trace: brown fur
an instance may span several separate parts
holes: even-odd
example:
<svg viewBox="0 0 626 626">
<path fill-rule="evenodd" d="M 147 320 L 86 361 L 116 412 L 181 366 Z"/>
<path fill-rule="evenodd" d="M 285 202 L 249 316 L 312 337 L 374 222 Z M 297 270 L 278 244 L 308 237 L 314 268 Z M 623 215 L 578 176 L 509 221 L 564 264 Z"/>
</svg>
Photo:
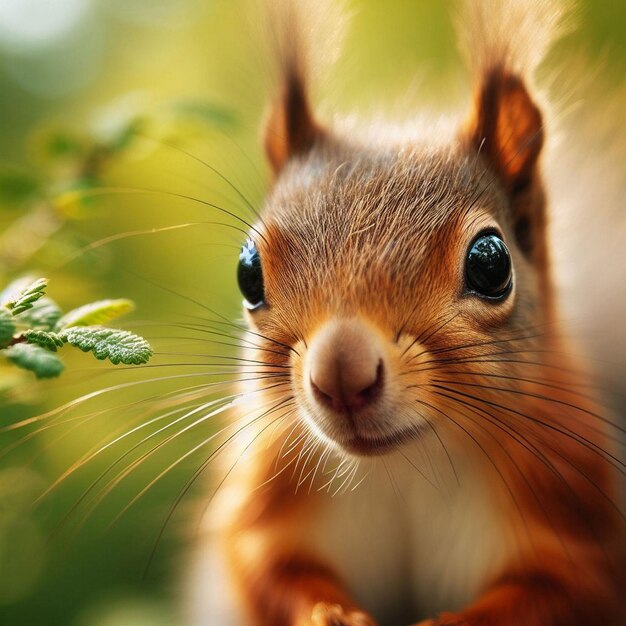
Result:
<svg viewBox="0 0 626 626">
<path fill-rule="evenodd" d="M 249 351 L 268 374 L 289 375 L 287 395 L 293 395 L 297 414 L 283 413 L 276 432 L 268 427 L 275 414 L 257 424 L 253 449 L 235 468 L 232 485 L 217 514 L 234 584 L 251 623 L 261 626 L 369 626 L 375 623 L 339 574 L 342 564 L 325 560 L 312 549 L 309 530 L 322 511 L 336 504 L 321 490 L 317 469 L 307 483 L 303 473 L 344 452 L 319 439 L 307 420 L 316 411 L 304 392 L 303 363 L 309 341 L 325 321 L 337 317 L 365 319 L 383 340 L 391 377 L 384 415 L 410 420 L 412 414 L 421 416 L 431 429 L 410 431 L 408 439 L 430 448 L 447 441 L 478 471 L 494 505 L 493 523 L 510 543 L 501 566 L 478 584 L 481 592 L 469 605 L 421 624 L 467 626 L 617 626 L 624 615 L 624 524 L 615 506 L 617 461 L 609 450 L 605 421 L 587 388 L 585 371 L 571 356 L 558 331 L 546 239 L 546 202 L 539 163 L 545 127 L 527 78 L 537 61 L 521 62 L 521 56 L 532 44 L 533 24 L 541 32 L 539 3 L 503 3 L 524 19 L 521 45 L 506 47 L 503 39 L 516 37 L 510 25 L 491 29 L 482 10 L 472 19 L 476 32 L 496 32 L 478 44 L 474 111 L 444 138 L 426 136 L 401 142 L 386 140 L 386 128 L 376 129 L 377 139 L 360 141 L 337 129 L 323 129 L 311 113 L 303 67 L 289 62 L 280 97 L 270 115 L 265 147 L 278 178 L 262 212 L 256 243 L 262 258 L 267 306 L 247 314 L 258 349 Z M 502 304 L 482 301 L 464 290 L 463 258 L 471 239 L 485 227 L 498 228 L 509 246 L 514 263 L 514 291 Z M 375 616 L 384 624 L 389 615 Z"/>
</svg>

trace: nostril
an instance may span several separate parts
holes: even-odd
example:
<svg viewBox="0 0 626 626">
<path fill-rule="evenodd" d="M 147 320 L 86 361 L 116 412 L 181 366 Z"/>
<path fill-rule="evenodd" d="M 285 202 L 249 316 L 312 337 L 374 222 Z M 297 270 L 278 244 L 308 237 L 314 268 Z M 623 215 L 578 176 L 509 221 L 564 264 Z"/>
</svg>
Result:
<svg viewBox="0 0 626 626">
<path fill-rule="evenodd" d="M 384 385 L 384 368 L 382 359 L 380 359 L 376 367 L 372 382 L 363 388 L 353 387 L 353 381 L 342 378 L 340 374 L 336 372 L 337 378 L 333 381 L 335 385 L 328 385 L 323 389 L 315 381 L 312 375 L 310 379 L 310 385 L 314 396 L 319 403 L 337 412 L 346 412 L 362 410 L 377 400 L 381 393 Z"/>
<path fill-rule="evenodd" d="M 318 400 L 323 404 L 332 405 L 333 403 L 333 397 L 329 394 L 323 391 L 314 381 L 312 377 L 310 379 L 310 384 L 314 394 Z"/>
<path fill-rule="evenodd" d="M 384 382 L 384 366 L 381 358 L 378 363 L 376 370 L 376 377 L 373 383 L 356 393 L 356 398 L 363 404 L 368 404 L 377 399 L 382 390 Z"/>
</svg>

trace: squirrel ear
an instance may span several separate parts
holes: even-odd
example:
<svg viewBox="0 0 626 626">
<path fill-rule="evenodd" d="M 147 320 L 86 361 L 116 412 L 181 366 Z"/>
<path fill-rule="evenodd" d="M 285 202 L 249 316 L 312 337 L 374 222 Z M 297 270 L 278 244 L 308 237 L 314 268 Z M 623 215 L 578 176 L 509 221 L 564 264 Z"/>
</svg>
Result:
<svg viewBox="0 0 626 626">
<path fill-rule="evenodd" d="M 475 99 L 475 106 L 469 125 L 469 137 L 474 150 L 485 158 L 504 188 L 510 203 L 517 242 L 525 254 L 539 263 L 545 262 L 545 200 L 538 172 L 537 164 L 544 140 L 543 123 L 540 111 L 531 98 L 523 80 L 517 75 L 498 67 L 485 74 Z"/>
<path fill-rule="evenodd" d="M 320 127 L 314 119 L 302 77 L 296 71 L 287 72 L 279 99 L 270 109 L 265 128 L 265 147 L 266 153 L 275 173 L 280 171 L 289 158 L 307 152 L 313 145 L 322 132 Z"/>
<path fill-rule="evenodd" d="M 512 195 L 524 190 L 533 180 L 544 137 L 541 113 L 532 100 L 521 77 L 496 68 L 486 75 L 479 89 L 476 99 L 474 112 L 470 124 L 471 139 L 475 147 L 488 161 L 508 193 Z"/>
</svg>

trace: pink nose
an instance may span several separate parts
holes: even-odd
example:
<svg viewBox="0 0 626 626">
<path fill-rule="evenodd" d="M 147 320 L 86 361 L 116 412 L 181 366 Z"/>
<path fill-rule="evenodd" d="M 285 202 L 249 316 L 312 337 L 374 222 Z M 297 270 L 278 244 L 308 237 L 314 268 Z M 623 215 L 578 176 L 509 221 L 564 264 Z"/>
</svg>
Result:
<svg viewBox="0 0 626 626">
<path fill-rule="evenodd" d="M 368 328 L 357 319 L 331 321 L 314 337 L 308 352 L 310 384 L 315 400 L 327 408 L 339 413 L 355 413 L 368 407 L 378 399 L 384 386 L 384 366 L 376 338 Z"/>
</svg>

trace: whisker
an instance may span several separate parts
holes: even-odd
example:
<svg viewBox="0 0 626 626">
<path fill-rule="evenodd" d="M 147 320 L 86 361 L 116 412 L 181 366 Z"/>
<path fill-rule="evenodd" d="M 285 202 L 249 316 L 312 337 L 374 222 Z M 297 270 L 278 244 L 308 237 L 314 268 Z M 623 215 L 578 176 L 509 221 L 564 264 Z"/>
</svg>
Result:
<svg viewBox="0 0 626 626">
<path fill-rule="evenodd" d="M 105 485 L 96 495 L 91 504 L 89 509 L 77 527 L 81 529 L 100 503 L 117 485 L 156 451 L 189 429 L 232 407 L 232 401 L 225 403 L 181 430 L 165 439 L 133 461 L 128 467 L 119 473 Z M 128 449 L 105 469 L 88 487 L 62 518 L 53 531 L 53 536 L 59 532 L 66 522 L 104 477 L 125 458 L 142 445 L 168 428 L 193 415 L 221 401 L 221 399 L 217 401 L 206 403 L 190 411 L 181 417 L 152 433 Z M 219 430 L 213 437 L 217 436 L 223 431 Z M 39 501 L 44 496 L 40 496 Z"/>
<path fill-rule="evenodd" d="M 308 447 L 308 451 L 305 458 L 303 460 L 302 467 L 299 478 L 296 484 L 295 491 L 297 493 L 300 487 L 306 480 L 313 470 L 312 470 L 303 477 L 304 472 L 310 459 L 318 449 L 320 445 L 319 441 L 314 438 L 311 438 L 311 442 Z"/>
<path fill-rule="evenodd" d="M 202 447 L 206 445 L 224 431 L 231 427 L 233 424 L 228 424 L 217 433 L 214 434 L 181 456 L 177 461 L 170 465 L 153 479 L 116 515 L 110 526 L 114 525 L 123 515 L 129 509 L 150 489 L 164 476 L 168 473 L 175 467 Z M 168 443 L 190 429 L 203 422 L 208 418 L 214 415 L 209 414 L 182 429 L 164 441 L 158 444 L 159 448 Z M 280 402 L 274 407 L 263 413 L 257 418 L 248 423 L 251 424 L 270 413 L 292 398 L 288 397 Z M 224 409 L 232 408 L 233 404 L 231 401 Z M 212 457 L 222 448 L 219 445 Z M 148 453 L 152 455 L 155 449 L 151 449 Z M 239 434 L 239 429 L 236 434 Z"/>
<path fill-rule="evenodd" d="M 204 518 L 213 501 L 221 488 L 245 454 L 256 441 L 265 429 L 262 429 L 258 435 L 247 444 L 223 477 L 218 484 L 204 506 L 201 514 L 199 517 L 196 529 L 196 533 L 199 532 Z M 276 428 L 280 425 L 283 420 L 293 415 L 296 409 L 292 409 L 272 422 L 269 426 Z M 260 487 L 269 483 L 273 479 L 269 479 L 263 483 Z M 277 473 L 274 477 L 278 475 Z"/>
<path fill-rule="evenodd" d="M 469 394 L 442 386 L 434 383 L 432 387 L 478 401 L 483 403 L 519 416 L 543 427 L 559 433 L 583 446 L 611 464 L 619 471 L 624 474 L 625 464 L 612 454 L 588 439 L 577 433 L 570 431 L 564 430 L 555 425 L 507 406 Z"/>
<path fill-rule="evenodd" d="M 316 476 L 325 459 L 327 459 L 332 453 L 332 449 L 330 445 L 326 445 L 324 451 L 318 456 L 318 460 L 315 466 L 311 479 L 308 490 L 308 494 L 310 495 L 312 491 L 315 481 Z"/>
<path fill-rule="evenodd" d="M 440 491 L 438 487 L 431 481 L 423 471 L 419 469 L 406 453 L 402 450 L 399 450 L 401 454 L 405 459 L 418 473 L 425 481 L 438 491 Z"/>
<path fill-rule="evenodd" d="M 535 444 L 532 444 L 528 438 L 491 412 L 484 408 L 462 399 L 456 398 L 441 392 L 436 393 L 456 403 L 467 407 L 478 415 L 479 411 L 484 416 L 499 429 L 513 439 L 542 462 L 567 488 L 574 497 L 582 504 L 580 497 L 554 465 L 546 457 Z M 626 519 L 616 503 L 610 497 L 590 476 L 553 446 L 544 440 L 542 444 L 563 461 L 572 469 L 587 480 L 621 518 Z"/>
<path fill-rule="evenodd" d="M 122 383 L 111 386 L 91 392 L 37 416 L 31 417 L 5 426 L 0 429 L 0 433 L 7 432 L 39 422 L 49 418 L 58 416 L 90 400 L 106 394 L 136 386 L 158 382 L 164 382 L 178 379 L 201 376 L 229 375 L 232 372 L 212 372 L 208 373 L 196 373 L 178 374 Z M 137 370 L 136 366 L 126 368 L 122 367 L 117 369 L 117 371 L 128 369 Z M 105 409 L 106 412 L 113 409 Z"/>
<path fill-rule="evenodd" d="M 237 214 L 211 202 L 190 195 L 162 190 L 131 187 L 96 187 L 75 193 L 81 198 L 87 198 L 110 195 L 126 194 L 149 195 L 162 195 L 174 198 L 191 201 L 219 211 L 241 223 L 256 234 L 262 239 L 267 242 L 263 234 L 255 227 Z M 242 231 L 247 235 L 247 231 Z"/>
<path fill-rule="evenodd" d="M 537 393 L 511 388 L 494 386 L 477 383 L 462 382 L 457 380 L 443 379 L 433 379 L 433 382 L 445 385 L 447 384 L 485 389 L 492 391 L 507 393 L 511 393 L 557 404 L 580 412 L 588 416 L 599 420 L 604 423 L 609 425 L 618 430 L 622 433 L 626 435 L 626 430 L 618 426 L 608 419 L 590 410 L 567 401 Z M 584 423 L 589 427 L 601 434 L 605 434 L 603 430 L 596 428 L 589 424 Z M 508 377 L 496 375 L 499 378 L 506 378 L 530 382 L 526 379 L 517 379 L 514 377 Z M 566 392 L 571 392 L 570 390 L 550 385 L 545 385 Z M 535 382 L 534 384 L 543 384 Z"/>
<path fill-rule="evenodd" d="M 265 352 L 283 357 L 288 357 L 287 353 L 280 351 L 248 343 L 248 346 L 244 343 L 232 343 L 221 341 L 214 339 L 209 339 L 200 337 L 178 336 L 158 335 L 157 338 L 163 340 L 187 340 L 195 342 L 207 343 L 242 349 L 251 346 L 256 350 L 261 352 Z M 211 333 L 217 336 L 221 333 Z M 222 336 L 228 337 L 228 335 L 222 334 Z M 149 335 L 144 337 L 150 339 Z"/>
<path fill-rule="evenodd" d="M 359 466 L 359 462 L 357 459 L 353 459 L 351 465 L 347 466 L 352 469 L 346 474 L 346 477 L 335 491 L 330 497 L 334 497 L 343 492 L 345 493 L 353 480 L 357 470 Z"/>
<path fill-rule="evenodd" d="M 448 318 L 442 323 L 434 328 L 430 333 L 429 331 L 432 326 L 428 328 L 420 335 L 416 337 L 412 343 L 402 352 L 400 356 L 402 357 L 417 343 L 425 343 L 433 337 L 442 330 L 457 317 L 458 317 L 459 313 L 457 312 Z"/>
<path fill-rule="evenodd" d="M 520 504 L 504 475 L 502 471 L 495 462 L 491 456 L 477 438 L 466 428 L 460 423 L 438 407 L 420 398 L 417 402 L 440 414 L 443 418 L 451 422 L 467 435 L 481 451 L 490 464 L 496 472 L 500 480 L 507 492 L 523 523 L 527 535 L 530 541 L 531 537 L 526 517 Z M 521 548 L 518 543 L 518 548 L 521 554 Z"/>
<path fill-rule="evenodd" d="M 549 459 L 526 437 L 509 426 L 492 413 L 471 403 L 437 392 L 441 396 L 446 398 L 452 402 L 466 407 L 476 415 L 480 412 L 493 425 L 539 460 L 565 488 L 578 504 L 579 512 L 584 511 L 585 503 L 581 497 Z M 555 537 L 570 561 L 574 564 L 571 554 L 548 513 L 543 502 L 539 497 L 532 485 L 513 457 L 506 449 L 493 435 L 489 433 L 503 451 L 526 485 L 551 528 Z M 625 519 L 614 501 L 586 473 L 581 471 L 577 466 L 547 443 L 543 442 L 547 447 L 570 467 L 585 477 L 618 515 L 623 519 Z M 607 563 L 611 568 L 611 560 L 608 555 L 605 544 L 593 525 L 585 516 L 581 516 L 582 522 L 601 548 Z M 463 414 L 487 432 L 488 431 L 465 413 Z"/>
<path fill-rule="evenodd" d="M 387 460 L 383 457 L 381 460 L 395 495 L 401 505 L 405 503 L 404 499 L 401 495 L 401 493 L 388 465 Z"/>
<path fill-rule="evenodd" d="M 289 404 L 294 399 L 291 397 L 284 399 L 276 406 L 245 424 L 234 433 L 226 440 L 220 444 L 196 470 L 189 480 L 185 483 L 168 512 L 157 536 L 152 549 L 145 569 L 144 576 L 147 575 L 163 535 L 168 524 L 175 512 L 178 506 L 196 480 L 203 472 L 214 457 L 229 443 L 246 428 L 266 416 L 285 403 Z M 273 424 L 272 420 L 261 432 Z M 189 456 L 188 452 L 183 456 Z M 279 417 L 274 419 L 280 419 L 280 415 Z"/>
<path fill-rule="evenodd" d="M 266 367 L 291 370 L 291 366 L 286 364 L 268 363 L 264 361 L 237 356 L 232 356 L 216 354 L 177 352 L 158 352 L 154 351 L 154 356 L 180 356 L 202 358 L 219 358 L 244 364 L 260 365 Z"/>
<path fill-rule="evenodd" d="M 433 355 L 438 355 L 451 352 L 455 352 L 472 348 L 489 346 L 501 344 L 505 344 L 520 341 L 535 339 L 543 336 L 543 332 L 538 334 L 528 335 L 529 334 L 515 336 L 507 338 L 483 340 L 459 345 L 436 348 L 425 350 L 422 353 L 410 358 L 408 362 L 412 361 L 426 353 Z"/>
<path fill-rule="evenodd" d="M 206 161 L 177 145 L 162 139 L 158 139 L 135 130 L 136 134 L 144 139 L 152 141 L 176 151 L 190 158 L 209 169 L 214 173 L 232 189 L 244 203 L 254 216 L 262 222 L 260 215 L 254 206 L 238 187 L 220 171 Z"/>
<path fill-rule="evenodd" d="M 163 404 L 167 400 L 179 402 L 179 398 L 193 389 L 201 389 L 209 391 L 214 391 L 222 387 L 232 384 L 232 381 L 218 381 L 211 383 L 203 383 L 199 385 L 189 386 L 184 388 L 135 401 L 108 407 L 91 413 L 79 415 L 74 417 L 49 423 L 36 429 L 4 449 L 0 453 L 0 458 L 22 445 L 31 439 L 38 436 L 44 432 L 51 429 L 66 425 L 73 422 L 78 422 L 68 431 L 58 438 L 52 443 L 43 448 L 40 452 L 42 452 L 56 444 L 70 432 L 97 417 L 112 412 L 117 412 L 124 409 L 141 406 L 145 404 L 156 403 Z"/>
<path fill-rule="evenodd" d="M 46 497 L 71 475 L 111 447 L 140 431 L 179 412 L 186 411 L 187 407 L 183 406 L 153 418 L 136 426 L 111 440 L 82 457 L 74 463 L 66 470 L 34 501 L 35 505 Z M 110 465 L 106 469 L 87 489 L 81 497 L 82 500 L 100 480 L 112 469 L 135 450 L 155 436 L 168 429 L 194 414 L 226 400 L 231 400 L 240 394 L 231 394 L 209 402 L 203 403 L 192 410 L 142 439 L 127 450 Z M 212 394 L 213 389 L 206 391 Z"/>
<path fill-rule="evenodd" d="M 101 248 L 115 242 L 148 235 L 165 233 L 197 226 L 220 226 L 232 229 L 247 236 L 247 232 L 239 227 L 224 222 L 206 221 L 200 222 L 189 222 L 161 227 L 157 227 L 128 231 L 111 235 L 97 240 L 90 243 L 73 252 L 60 263 L 54 266 L 51 271 L 57 272 L 85 253 Z"/>
</svg>

